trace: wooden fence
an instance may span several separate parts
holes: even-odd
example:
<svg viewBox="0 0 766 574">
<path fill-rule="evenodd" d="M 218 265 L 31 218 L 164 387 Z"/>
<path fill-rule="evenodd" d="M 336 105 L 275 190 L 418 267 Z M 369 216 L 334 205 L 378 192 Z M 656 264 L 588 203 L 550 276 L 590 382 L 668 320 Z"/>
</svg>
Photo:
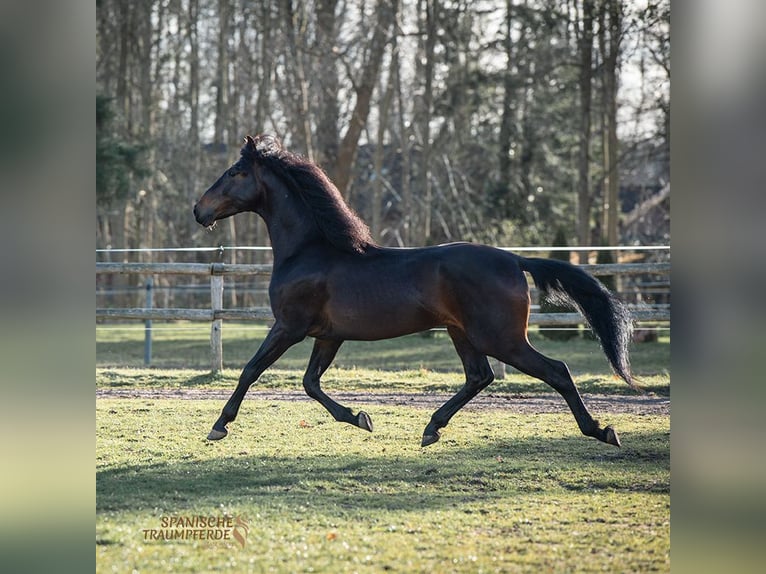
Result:
<svg viewBox="0 0 766 574">
<path fill-rule="evenodd" d="M 145 321 L 147 326 L 145 359 L 148 364 L 151 351 L 151 320 L 186 320 L 211 322 L 211 365 L 214 372 L 222 370 L 222 323 L 223 319 L 242 321 L 252 320 L 273 321 L 271 309 L 267 307 L 257 307 L 234 309 L 223 309 L 224 276 L 270 276 L 272 267 L 268 264 L 184 263 L 128 263 L 96 262 L 96 274 L 125 274 L 156 275 L 204 275 L 210 277 L 211 304 L 209 309 L 167 308 L 154 308 L 151 303 L 151 281 L 147 283 L 147 306 L 142 308 L 96 308 L 96 319 L 124 319 Z M 670 263 L 634 263 L 630 264 L 586 264 L 579 267 L 596 276 L 642 274 L 670 274 Z M 529 324 L 548 327 L 578 324 L 584 324 L 584 318 L 578 313 L 530 313 Z M 668 307 L 630 310 L 637 322 L 670 322 L 670 311 Z"/>
</svg>

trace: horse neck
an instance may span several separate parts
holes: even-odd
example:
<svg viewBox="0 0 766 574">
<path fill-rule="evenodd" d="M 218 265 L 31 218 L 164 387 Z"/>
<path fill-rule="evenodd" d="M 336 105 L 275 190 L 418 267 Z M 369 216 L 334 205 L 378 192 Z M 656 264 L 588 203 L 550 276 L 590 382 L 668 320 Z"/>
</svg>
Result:
<svg viewBox="0 0 766 574">
<path fill-rule="evenodd" d="M 271 241 L 275 267 L 297 254 L 308 244 L 321 240 L 321 235 L 312 216 L 303 202 L 292 193 L 280 182 L 269 182 L 267 193 L 268 200 L 263 208 L 257 211 L 266 224 Z"/>
</svg>

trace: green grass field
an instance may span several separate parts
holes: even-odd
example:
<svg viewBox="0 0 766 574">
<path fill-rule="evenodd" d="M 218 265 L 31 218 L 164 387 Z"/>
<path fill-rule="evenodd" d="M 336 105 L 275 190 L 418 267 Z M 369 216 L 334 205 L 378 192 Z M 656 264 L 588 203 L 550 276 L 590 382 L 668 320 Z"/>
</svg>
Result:
<svg viewBox="0 0 766 574">
<path fill-rule="evenodd" d="M 669 421 L 668 417 L 613 415 L 609 418 L 620 430 L 625 447 L 618 449 L 580 436 L 569 415 L 516 416 L 497 410 L 457 414 L 437 445 L 422 450 L 418 440 L 430 412 L 413 408 L 365 406 L 377 424 L 375 434 L 333 422 L 317 404 L 246 400 L 237 423 L 237 432 L 221 442 L 204 442 L 204 433 L 221 408 L 217 401 L 141 400 L 97 400 L 97 562 L 99 572 L 213 571 L 293 572 L 539 572 L 543 571 L 638 572 L 669 571 Z M 144 530 L 160 528 L 162 516 L 225 516 L 242 516 L 250 523 L 244 548 L 234 541 L 145 540 Z"/>
<path fill-rule="evenodd" d="M 137 385 L 142 386 L 172 386 L 176 385 L 233 387 L 241 369 L 256 351 L 266 333 L 264 329 L 244 324 L 223 324 L 224 372 L 215 377 L 207 373 L 210 363 L 209 326 L 205 324 L 182 323 L 169 325 L 155 324 L 152 369 L 143 369 L 143 325 L 96 326 L 96 348 L 97 384 L 107 386 Z M 415 392 L 456 390 L 463 381 L 462 366 L 446 333 L 438 332 L 429 337 L 415 335 L 377 342 L 346 342 L 323 380 L 328 388 L 403 391 Z M 532 331 L 529 337 L 539 350 L 550 357 L 566 361 L 581 392 L 634 393 L 631 389 L 614 377 L 597 342 L 580 338 L 564 342 L 549 340 Z M 661 338 L 659 342 L 635 344 L 630 352 L 633 369 L 645 391 L 669 395 L 670 344 L 668 338 Z M 310 355 L 312 342 L 308 339 L 292 348 L 267 371 L 257 384 L 265 387 L 299 388 Z M 547 385 L 509 369 L 508 379 L 494 382 L 490 390 L 500 392 L 551 392 Z M 164 369 L 180 369 L 188 371 L 186 380 L 162 375 Z M 345 375 L 349 371 L 356 372 L 356 381 Z"/>
<path fill-rule="evenodd" d="M 505 572 L 669 572 L 670 531 L 670 419 L 666 416 L 595 413 L 619 430 L 624 448 L 618 449 L 581 436 L 570 414 L 521 415 L 498 409 L 461 411 L 444 430 L 441 442 L 424 449 L 418 445 L 431 410 L 389 406 L 375 400 L 375 391 L 421 392 L 456 390 L 463 382 L 459 363 L 445 334 L 428 338 L 414 336 L 386 342 L 349 344 L 324 378 L 327 390 L 370 390 L 370 400 L 362 405 L 376 423 L 374 434 L 335 422 L 317 403 L 258 400 L 257 388 L 252 388 L 229 437 L 214 444 L 203 439 L 222 407 L 221 400 L 97 399 L 97 486 L 96 551 L 98 572 Z M 240 369 L 257 347 L 264 332 L 223 326 L 226 370 L 218 375 L 207 374 L 207 329 L 156 332 L 154 349 L 157 368 L 141 367 L 143 330 L 138 325 L 125 331 L 97 329 L 97 388 L 233 388 Z M 587 404 L 587 393 L 633 393 L 612 375 L 596 342 L 581 340 L 564 343 L 534 340 L 543 353 L 567 361 Z M 164 518 L 200 516 L 241 518 L 247 522 L 244 547 L 236 540 L 152 540 L 150 532 L 160 530 Z M 633 365 L 647 391 L 669 396 L 669 340 L 634 346 Z M 305 343 L 290 351 L 258 384 L 271 388 L 299 388 L 310 349 Z M 493 392 L 551 392 L 547 386 L 515 372 L 490 387 Z"/>
</svg>

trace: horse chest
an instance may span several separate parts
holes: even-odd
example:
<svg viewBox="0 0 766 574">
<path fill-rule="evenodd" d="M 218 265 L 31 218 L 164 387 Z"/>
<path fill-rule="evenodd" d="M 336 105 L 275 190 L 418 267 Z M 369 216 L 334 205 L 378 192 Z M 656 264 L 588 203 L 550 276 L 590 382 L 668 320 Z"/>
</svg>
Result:
<svg viewBox="0 0 766 574">
<path fill-rule="evenodd" d="M 272 280 L 269 290 L 272 310 L 276 319 L 291 323 L 303 323 L 307 325 L 315 321 L 315 317 L 320 314 L 328 299 L 325 282 L 317 278 L 307 277 L 289 280 L 281 280 L 278 276 Z"/>
</svg>

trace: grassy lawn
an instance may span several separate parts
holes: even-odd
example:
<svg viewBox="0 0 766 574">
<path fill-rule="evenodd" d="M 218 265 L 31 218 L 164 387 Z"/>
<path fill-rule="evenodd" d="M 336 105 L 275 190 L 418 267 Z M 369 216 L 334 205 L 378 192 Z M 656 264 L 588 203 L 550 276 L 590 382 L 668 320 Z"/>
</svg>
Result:
<svg viewBox="0 0 766 574">
<path fill-rule="evenodd" d="M 246 400 L 236 424 L 238 430 L 221 442 L 207 443 L 203 437 L 222 406 L 216 401 L 123 399 L 98 399 L 97 404 L 97 489 L 96 546 L 98 571 L 269 572 L 628 572 L 669 571 L 670 461 L 668 416 L 609 415 L 624 440 L 622 450 L 580 436 L 570 415 L 515 415 L 499 410 L 459 413 L 445 430 L 441 441 L 425 450 L 419 447 L 420 435 L 431 412 L 413 408 L 364 405 L 377 424 L 375 434 L 336 423 L 316 404 Z M 160 529 L 163 517 L 199 515 L 217 517 L 240 516 L 249 526 L 244 547 L 232 540 L 146 540 L 145 530 Z"/>
<path fill-rule="evenodd" d="M 418 445 L 432 410 L 380 404 L 373 393 L 454 391 L 464 383 L 461 365 L 445 333 L 428 337 L 414 336 L 372 343 L 347 342 L 322 381 L 326 391 L 370 391 L 370 400 L 361 406 L 375 421 L 375 433 L 336 423 L 317 403 L 258 400 L 257 387 L 299 390 L 312 343 L 298 344 L 264 374 L 245 402 L 228 438 L 211 444 L 203 439 L 222 407 L 221 401 L 157 399 L 97 399 L 97 501 L 96 532 L 97 571 L 260 572 L 669 572 L 670 468 L 670 419 L 666 416 L 597 413 L 619 430 L 624 448 L 618 449 L 581 436 L 570 414 L 517 415 L 500 409 L 460 412 L 444 430 L 441 441 L 425 449 Z M 142 325 L 96 326 L 97 388 L 234 388 L 241 368 L 256 350 L 266 331 L 248 325 L 224 324 L 224 372 L 209 374 L 209 326 L 198 324 L 155 324 L 153 367 L 143 368 L 143 329 Z M 613 376 L 597 343 L 589 340 L 550 341 L 532 332 L 533 343 L 545 354 L 567 362 L 582 393 L 630 394 L 635 392 Z M 151 539 L 166 519 L 197 516 L 246 521 L 244 547 L 237 540 Z M 647 392 L 670 395 L 669 339 L 632 346 L 632 367 Z M 484 392 L 547 393 L 550 387 L 515 371 Z"/>
<path fill-rule="evenodd" d="M 209 325 L 183 323 L 165 325 L 157 324 L 153 339 L 153 368 L 143 368 L 143 325 L 97 326 L 96 335 L 97 384 L 103 386 L 136 386 L 145 387 L 208 386 L 233 387 L 241 369 L 256 351 L 267 331 L 252 325 L 224 324 L 224 372 L 215 376 L 205 373 L 210 364 Z M 438 332 L 429 337 L 415 335 L 377 342 L 346 342 L 322 382 L 327 389 L 417 392 L 456 390 L 463 382 L 462 366 L 446 333 Z M 597 342 L 578 338 L 566 342 L 552 341 L 532 331 L 530 338 L 538 349 L 547 356 L 566 361 L 581 392 L 634 393 L 625 384 L 614 377 Z M 635 344 L 630 351 L 633 370 L 645 391 L 669 396 L 670 343 L 666 337 L 658 342 Z M 279 388 L 301 388 L 302 376 L 310 354 L 312 342 L 308 339 L 292 348 L 263 375 L 258 385 Z M 497 381 L 489 388 L 494 392 L 551 392 L 547 385 L 509 369 L 509 376 L 503 381 Z"/>
</svg>

